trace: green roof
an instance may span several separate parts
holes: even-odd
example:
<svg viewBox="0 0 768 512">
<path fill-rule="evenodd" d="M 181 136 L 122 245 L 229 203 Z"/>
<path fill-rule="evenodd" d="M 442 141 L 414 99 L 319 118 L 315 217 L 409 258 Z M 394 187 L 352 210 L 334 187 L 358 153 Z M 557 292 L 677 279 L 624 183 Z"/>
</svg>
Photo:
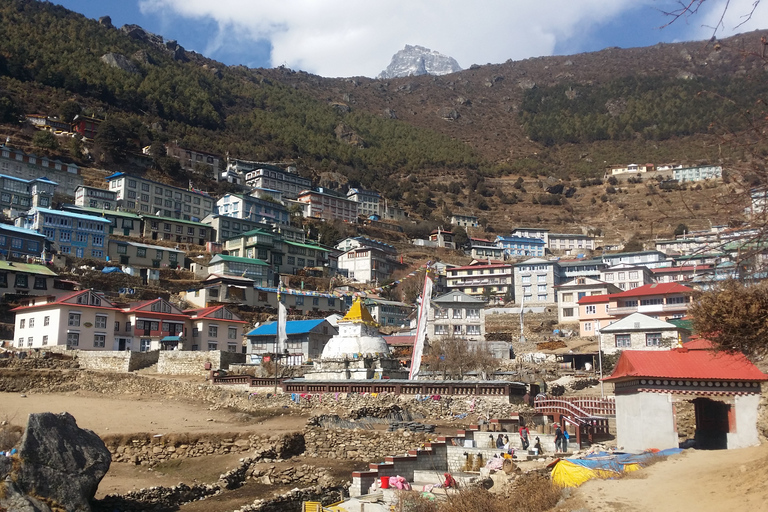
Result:
<svg viewBox="0 0 768 512">
<path fill-rule="evenodd" d="M 132 218 L 137 220 L 141 217 L 139 215 L 134 213 L 117 210 L 106 210 L 98 208 L 89 207 L 74 205 L 76 206 L 67 206 L 68 209 L 73 210 L 81 211 L 89 214 L 93 214 L 99 216 L 105 216 L 107 215 L 119 217 Z"/>
<path fill-rule="evenodd" d="M 693 320 L 689 319 L 670 319 L 666 321 L 680 328 L 688 330 L 689 332 L 693 332 Z"/>
<path fill-rule="evenodd" d="M 235 262 L 240 263 L 259 265 L 265 266 L 269 266 L 269 264 L 260 259 L 239 257 L 231 256 L 227 255 L 217 254 L 212 259 L 209 264 L 213 264 L 219 261 Z"/>
<path fill-rule="evenodd" d="M 11 262 L 2 260 L 0 263 L 0 271 L 9 271 L 18 272 L 51 276 L 55 277 L 57 274 L 44 265 L 15 262 Z"/>
<path fill-rule="evenodd" d="M 290 241 L 285 240 L 284 243 L 288 245 L 321 251 L 324 252 L 330 252 L 330 250 L 317 245 L 313 245 L 296 242 Z"/>
<path fill-rule="evenodd" d="M 226 240 L 231 240 L 233 239 L 247 237 L 259 234 L 262 234 L 274 237 L 276 234 L 264 230 L 260 228 L 257 228 L 250 231 L 244 232 L 230 237 Z"/>
<path fill-rule="evenodd" d="M 178 223 L 189 224 L 201 227 L 208 228 L 212 227 L 208 224 L 204 224 L 204 223 L 187 220 L 159 216 L 144 214 L 141 215 L 142 218 L 154 219 L 162 221 L 176 222 Z"/>
</svg>

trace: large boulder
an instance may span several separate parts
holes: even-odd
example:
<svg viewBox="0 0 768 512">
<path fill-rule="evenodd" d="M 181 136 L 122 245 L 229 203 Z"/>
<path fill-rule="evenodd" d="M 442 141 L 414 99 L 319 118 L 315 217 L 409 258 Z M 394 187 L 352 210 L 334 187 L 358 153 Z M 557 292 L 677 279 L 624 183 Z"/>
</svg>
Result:
<svg viewBox="0 0 768 512">
<path fill-rule="evenodd" d="M 90 502 L 94 497 L 100 482 L 110 467 L 111 455 L 104 443 L 94 432 L 79 428 L 73 416 L 68 413 L 55 414 L 51 413 L 36 413 L 29 416 L 27 427 L 21 441 L 18 454 L 21 464 L 13 471 L 19 489 L 26 494 L 49 499 L 67 511 L 80 512 L 91 512 Z"/>
</svg>

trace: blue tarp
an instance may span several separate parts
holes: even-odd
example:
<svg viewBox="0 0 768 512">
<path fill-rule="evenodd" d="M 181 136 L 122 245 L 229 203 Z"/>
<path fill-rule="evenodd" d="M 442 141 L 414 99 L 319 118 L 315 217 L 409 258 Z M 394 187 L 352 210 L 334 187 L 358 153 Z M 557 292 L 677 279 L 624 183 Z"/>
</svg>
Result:
<svg viewBox="0 0 768 512">
<path fill-rule="evenodd" d="M 104 269 L 103 267 L 102 273 L 108 274 L 109 273 L 123 273 L 121 269 L 118 267 L 105 267 Z"/>
</svg>

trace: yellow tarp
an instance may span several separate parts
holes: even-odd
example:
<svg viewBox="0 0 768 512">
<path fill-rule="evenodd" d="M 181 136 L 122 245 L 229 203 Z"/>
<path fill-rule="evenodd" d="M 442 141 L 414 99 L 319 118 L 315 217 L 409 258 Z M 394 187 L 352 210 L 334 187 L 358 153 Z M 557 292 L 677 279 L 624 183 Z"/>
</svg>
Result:
<svg viewBox="0 0 768 512">
<path fill-rule="evenodd" d="M 577 487 L 589 480 L 596 478 L 607 479 L 616 477 L 618 473 L 611 470 L 589 468 L 576 464 L 562 458 L 555 466 L 551 473 L 552 482 L 561 487 Z"/>
</svg>

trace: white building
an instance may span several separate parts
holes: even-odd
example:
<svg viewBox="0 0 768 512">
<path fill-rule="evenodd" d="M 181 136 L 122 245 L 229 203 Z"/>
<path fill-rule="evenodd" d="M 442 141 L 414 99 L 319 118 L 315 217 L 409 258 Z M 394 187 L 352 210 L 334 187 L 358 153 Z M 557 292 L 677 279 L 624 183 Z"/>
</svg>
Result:
<svg viewBox="0 0 768 512">
<path fill-rule="evenodd" d="M 105 178 L 109 183 L 109 190 L 115 192 L 117 201 L 124 210 L 159 216 L 193 221 L 197 222 L 213 212 L 214 199 L 205 193 L 191 189 L 189 190 L 118 172 Z"/>
<path fill-rule="evenodd" d="M 516 304 L 533 305 L 552 305 L 556 303 L 557 299 L 554 287 L 561 284 L 561 270 L 556 261 L 545 260 L 540 258 L 532 258 L 523 262 L 514 265 L 514 294 Z"/>
<path fill-rule="evenodd" d="M 311 188 L 312 184 L 311 180 L 300 176 L 292 166 L 285 170 L 280 168 L 266 163 L 232 159 L 228 159 L 227 166 L 227 170 L 233 169 L 238 173 L 244 176 L 246 184 L 251 187 L 275 190 L 280 191 L 286 198 L 296 199 L 301 191 Z"/>
<path fill-rule="evenodd" d="M 89 186 L 78 186 L 75 191 L 75 205 L 106 210 L 116 210 L 117 202 L 117 193 L 113 191 Z"/>
<path fill-rule="evenodd" d="M 360 188 L 351 188 L 347 193 L 347 198 L 358 203 L 358 214 L 366 217 L 382 215 L 382 204 L 381 196 L 378 192 L 367 190 Z"/>
</svg>

